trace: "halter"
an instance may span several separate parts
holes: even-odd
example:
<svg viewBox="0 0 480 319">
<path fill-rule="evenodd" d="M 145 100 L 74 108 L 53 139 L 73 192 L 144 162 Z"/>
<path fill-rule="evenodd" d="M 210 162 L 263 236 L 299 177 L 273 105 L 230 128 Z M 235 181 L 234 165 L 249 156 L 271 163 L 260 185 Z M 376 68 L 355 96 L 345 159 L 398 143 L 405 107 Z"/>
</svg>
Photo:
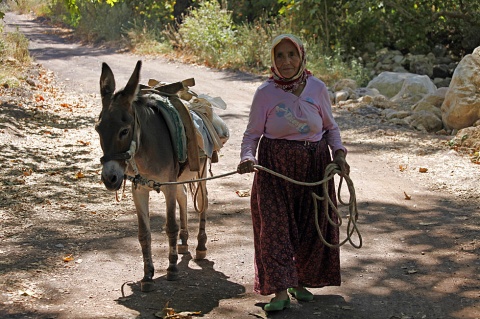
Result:
<svg viewBox="0 0 480 319">
<path fill-rule="evenodd" d="M 134 160 L 134 156 L 136 153 L 140 144 L 140 124 L 139 119 L 136 112 L 134 110 L 134 122 L 133 131 L 134 131 L 130 145 L 129 150 L 125 152 L 121 153 L 117 153 L 109 155 L 105 155 L 99 159 L 102 165 L 112 160 L 123 160 L 127 165 L 130 164 L 136 176 L 139 174 L 138 169 Z"/>
</svg>

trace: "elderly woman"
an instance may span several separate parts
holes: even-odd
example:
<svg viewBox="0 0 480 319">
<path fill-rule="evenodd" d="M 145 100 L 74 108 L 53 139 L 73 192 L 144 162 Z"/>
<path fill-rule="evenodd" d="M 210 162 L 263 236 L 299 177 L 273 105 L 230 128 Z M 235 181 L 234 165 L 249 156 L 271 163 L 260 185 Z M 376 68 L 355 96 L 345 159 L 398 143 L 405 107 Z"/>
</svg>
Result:
<svg viewBox="0 0 480 319">
<path fill-rule="evenodd" d="M 326 85 L 307 70 L 304 45 L 295 35 L 283 34 L 273 40 L 271 54 L 273 75 L 257 89 L 252 102 L 248 123 L 241 146 L 241 159 L 237 169 L 239 173 L 254 172 L 255 163 L 296 180 L 306 182 L 322 181 L 326 166 L 332 162 L 331 152 L 335 155 L 333 160 L 340 168 L 343 174 L 349 174 L 349 166 L 345 159 L 347 151 L 342 144 L 339 128 L 333 117 Z M 282 310 L 290 306 L 289 293 L 299 301 L 311 301 L 315 297 L 305 287 L 337 286 L 341 284 L 339 249 L 326 247 L 319 238 L 315 224 L 315 214 L 319 215 L 319 225 L 328 242 L 337 244 L 339 235 L 338 228 L 329 225 L 321 204 L 317 213 L 314 209 L 311 191 L 323 196 L 321 186 L 310 187 L 297 185 L 263 171 L 256 171 L 252 187 L 251 208 L 254 236 L 255 258 L 255 276 L 254 291 L 262 295 L 276 294 L 264 308 L 267 312 Z M 333 179 L 328 186 L 331 198 L 336 199 Z M 329 214 L 336 221 L 335 215 L 330 209 Z"/>
</svg>

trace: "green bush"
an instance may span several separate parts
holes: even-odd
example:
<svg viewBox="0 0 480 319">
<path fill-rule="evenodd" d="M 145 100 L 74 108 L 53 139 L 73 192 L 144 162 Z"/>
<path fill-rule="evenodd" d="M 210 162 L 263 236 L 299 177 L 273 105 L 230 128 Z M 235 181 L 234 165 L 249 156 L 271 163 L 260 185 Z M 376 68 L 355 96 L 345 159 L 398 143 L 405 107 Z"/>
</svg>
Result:
<svg viewBox="0 0 480 319">
<path fill-rule="evenodd" d="M 236 26 L 232 20 L 232 12 L 222 9 L 217 1 L 209 0 L 201 3 L 197 9 L 193 9 L 185 18 L 177 33 L 174 28 L 169 28 L 168 37 L 179 51 L 183 52 L 187 51 L 194 56 L 197 62 L 201 62 L 213 67 L 247 71 L 255 73 L 268 74 L 271 65 L 270 48 L 272 39 L 276 36 L 283 33 L 293 33 L 291 26 L 286 19 L 280 18 L 274 19 L 265 14 L 251 23 L 244 23 Z M 307 53 L 307 67 L 318 77 L 330 85 L 342 78 L 353 78 L 360 84 L 366 84 L 369 80 L 367 73 L 362 64 L 356 59 L 346 60 L 341 56 L 341 52 L 338 48 L 333 55 L 328 55 L 321 42 L 313 36 L 305 40 Z"/>
<path fill-rule="evenodd" d="M 268 72 L 271 65 L 270 48 L 272 39 L 277 35 L 283 33 L 291 33 L 291 31 L 286 25 L 284 19 L 276 19 L 270 18 L 265 14 L 251 23 L 245 23 L 238 27 L 237 38 L 238 46 L 230 48 L 230 50 L 236 53 L 240 62 L 246 70 L 254 70 L 262 72 Z"/>
<path fill-rule="evenodd" d="M 319 44 L 315 44 L 307 47 L 307 66 L 315 76 L 323 80 L 329 87 L 339 80 L 347 78 L 355 80 L 359 86 L 366 86 L 371 79 L 368 71 L 359 60 L 353 57 L 348 60 L 345 59 L 345 54 L 340 49 L 336 49 L 331 55 L 323 53 L 325 50 L 321 48 Z"/>
<path fill-rule="evenodd" d="M 78 35 L 90 41 L 112 41 L 127 40 L 134 50 L 142 54 L 168 53 L 174 50 L 190 60 L 218 68 L 225 68 L 269 75 L 270 62 L 270 43 L 275 36 L 282 33 L 295 33 L 304 39 L 308 57 L 307 67 L 317 76 L 330 85 L 342 78 L 352 78 L 364 85 L 369 80 L 361 64 L 354 59 L 347 60 L 340 50 L 340 45 L 334 47 L 333 55 L 322 37 L 292 27 L 293 21 L 282 16 L 274 17 L 271 12 L 256 13 L 255 21 L 236 23 L 232 19 L 233 12 L 226 10 L 226 3 L 220 4 L 215 0 L 208 0 L 197 2 L 198 6 L 190 10 L 183 20 L 183 24 L 174 26 L 170 8 L 166 8 L 166 1 L 119 0 L 113 6 L 103 1 L 68 1 L 69 5 L 74 4 L 74 8 L 68 6 L 65 0 L 49 0 L 50 16 L 74 27 Z M 263 0 L 262 5 L 269 1 Z"/>
<path fill-rule="evenodd" d="M 237 47 L 236 34 L 237 32 L 229 12 L 221 8 L 220 4 L 215 0 L 208 0 L 201 3 L 199 7 L 192 10 L 184 19 L 183 24 L 180 25 L 179 34 L 182 40 L 183 49 L 198 57 L 199 60 L 211 66 L 224 66 L 230 64 L 228 48 Z"/>
<path fill-rule="evenodd" d="M 83 1 L 78 3 L 78 10 L 81 18 L 78 20 L 77 31 L 85 36 L 91 41 L 116 41 L 121 40 L 126 33 L 132 16 L 132 12 L 125 2 L 119 3 L 113 6 L 103 2 L 94 1 L 90 2 Z"/>
<path fill-rule="evenodd" d="M 169 44 L 166 40 L 164 34 L 158 29 L 149 27 L 146 21 L 138 21 L 135 19 L 127 28 L 126 32 L 128 39 L 129 44 L 136 53 L 141 54 L 166 54 L 171 52 L 171 48 Z"/>
</svg>

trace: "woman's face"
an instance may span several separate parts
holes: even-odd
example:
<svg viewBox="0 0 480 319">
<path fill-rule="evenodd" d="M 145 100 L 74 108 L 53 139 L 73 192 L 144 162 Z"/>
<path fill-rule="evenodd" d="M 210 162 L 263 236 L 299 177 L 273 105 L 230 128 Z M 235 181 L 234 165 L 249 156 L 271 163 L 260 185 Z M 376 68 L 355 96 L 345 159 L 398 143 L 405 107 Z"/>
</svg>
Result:
<svg viewBox="0 0 480 319">
<path fill-rule="evenodd" d="M 298 51 L 295 45 L 289 40 L 284 39 L 280 43 L 275 46 L 274 50 L 274 54 L 275 64 L 282 77 L 287 78 L 291 78 L 295 76 L 299 70 L 301 63 L 301 59 Z"/>
</svg>

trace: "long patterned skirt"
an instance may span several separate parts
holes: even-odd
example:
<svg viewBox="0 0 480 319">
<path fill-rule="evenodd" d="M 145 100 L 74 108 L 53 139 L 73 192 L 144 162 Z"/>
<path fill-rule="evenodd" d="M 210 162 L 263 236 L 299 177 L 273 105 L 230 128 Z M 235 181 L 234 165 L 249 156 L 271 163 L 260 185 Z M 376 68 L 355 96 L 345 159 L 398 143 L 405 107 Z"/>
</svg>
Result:
<svg viewBox="0 0 480 319">
<path fill-rule="evenodd" d="M 252 189 L 251 207 L 254 235 L 255 259 L 255 276 L 254 291 L 263 295 L 267 295 L 301 285 L 308 287 L 339 286 L 341 282 L 340 267 L 340 253 L 338 248 L 330 248 L 322 243 L 316 230 L 314 205 L 311 190 L 323 197 L 322 186 L 309 187 L 297 185 L 263 171 L 258 171 L 255 176 Z M 313 182 L 322 180 L 326 166 L 332 161 L 329 149 L 325 140 L 307 145 L 303 142 L 271 139 L 263 137 L 260 142 L 258 153 L 258 164 L 298 181 Z M 323 204 L 318 201 L 319 226 L 327 242 L 337 244 L 339 240 L 339 229 L 330 225 L 323 211 Z M 334 181 L 330 180 L 329 192 L 332 199 L 336 199 Z M 337 222 L 336 214 L 329 209 L 330 216 Z"/>
</svg>

